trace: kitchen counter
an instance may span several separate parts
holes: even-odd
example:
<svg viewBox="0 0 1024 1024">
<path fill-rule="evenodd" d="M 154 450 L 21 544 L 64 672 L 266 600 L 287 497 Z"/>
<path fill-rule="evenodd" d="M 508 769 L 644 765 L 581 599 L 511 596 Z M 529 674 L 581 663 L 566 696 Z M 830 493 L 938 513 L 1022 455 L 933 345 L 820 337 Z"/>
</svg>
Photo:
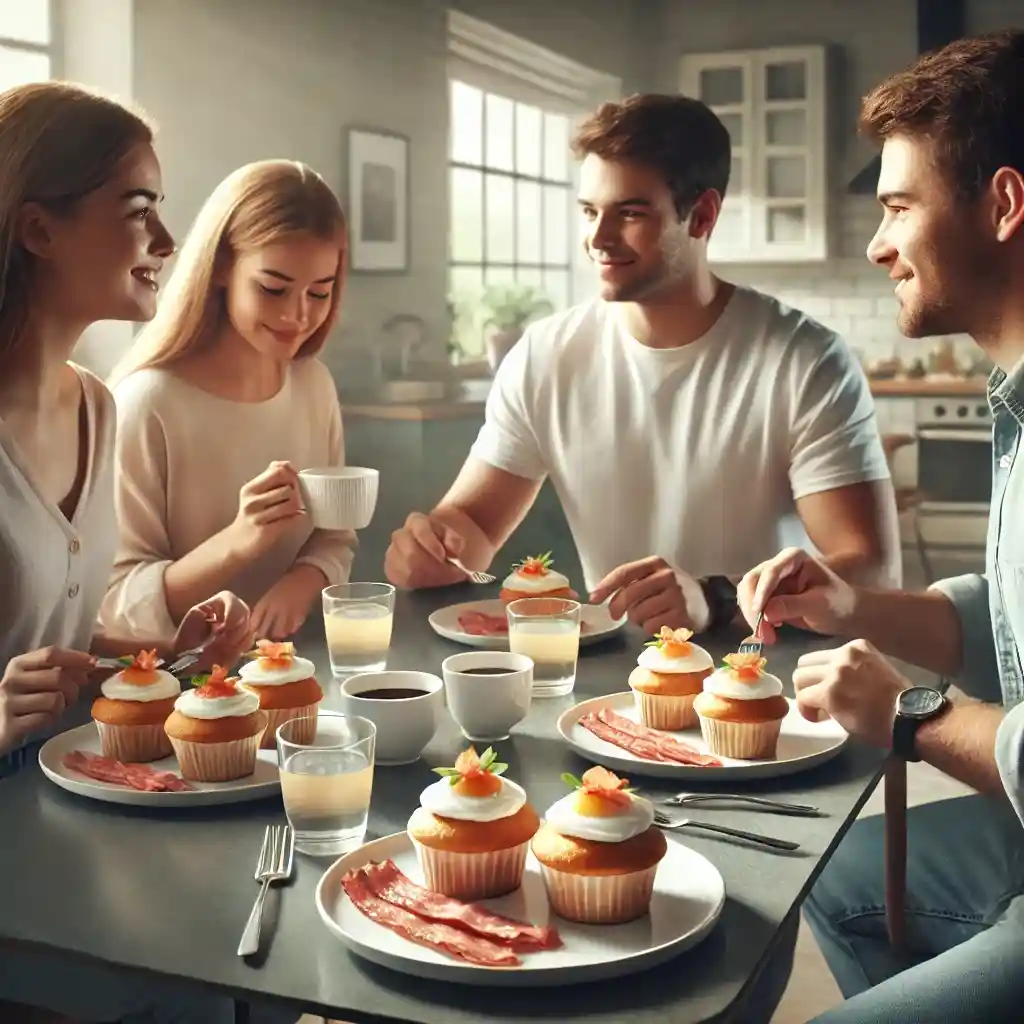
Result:
<svg viewBox="0 0 1024 1024">
<path fill-rule="evenodd" d="M 465 382 L 463 391 L 456 397 L 432 401 L 410 402 L 385 402 L 359 401 L 342 403 L 343 417 L 347 419 L 417 421 L 449 420 L 468 418 L 482 418 L 490 381 Z M 966 378 L 901 378 L 869 380 L 871 392 L 875 397 L 985 397 L 987 377 L 977 376 Z"/>
</svg>

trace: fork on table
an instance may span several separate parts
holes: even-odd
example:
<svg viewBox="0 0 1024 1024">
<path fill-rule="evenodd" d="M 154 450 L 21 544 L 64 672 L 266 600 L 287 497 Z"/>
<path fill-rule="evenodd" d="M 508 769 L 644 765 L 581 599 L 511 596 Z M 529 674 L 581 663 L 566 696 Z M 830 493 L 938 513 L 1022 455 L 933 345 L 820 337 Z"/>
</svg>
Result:
<svg viewBox="0 0 1024 1024">
<path fill-rule="evenodd" d="M 262 885 L 244 929 L 237 953 L 241 957 L 253 955 L 259 950 L 260 932 L 265 901 L 271 883 L 287 880 L 292 875 L 294 855 L 294 831 L 290 825 L 267 825 L 254 879 Z"/>
<path fill-rule="evenodd" d="M 676 829 L 690 827 L 745 840 L 779 850 L 792 851 L 799 849 L 799 844 L 795 842 L 706 822 L 687 818 L 681 818 L 675 819 L 661 811 L 656 810 L 654 816 L 655 823 L 658 827 L 668 829 Z"/>
<path fill-rule="evenodd" d="M 447 561 L 465 574 L 470 581 L 476 584 L 489 584 L 495 582 L 497 576 L 487 573 L 471 570 L 464 566 L 459 559 L 449 556 Z"/>
<path fill-rule="evenodd" d="M 750 794 L 716 793 L 678 793 L 661 799 L 655 798 L 655 802 L 665 805 L 680 806 L 705 803 L 732 803 L 749 804 L 768 811 L 796 816 L 816 817 L 821 815 L 819 808 L 811 805 L 787 802 Z"/>
</svg>

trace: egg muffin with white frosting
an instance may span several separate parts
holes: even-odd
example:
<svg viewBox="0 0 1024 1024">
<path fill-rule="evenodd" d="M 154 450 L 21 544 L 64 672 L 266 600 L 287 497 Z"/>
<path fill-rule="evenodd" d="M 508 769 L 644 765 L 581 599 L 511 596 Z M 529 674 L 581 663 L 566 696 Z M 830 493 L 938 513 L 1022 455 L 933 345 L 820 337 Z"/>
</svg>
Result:
<svg viewBox="0 0 1024 1024">
<path fill-rule="evenodd" d="M 561 778 L 575 790 L 552 805 L 545 814 L 543 823 L 531 842 L 531 850 L 540 864 L 552 910 L 565 919 L 591 924 L 623 923 L 642 916 L 649 911 L 657 868 L 667 851 L 667 843 L 661 831 L 654 826 L 654 805 L 627 790 L 628 782 L 602 767 L 594 766 L 579 779 L 567 774 Z"/>
<path fill-rule="evenodd" d="M 536 597 L 564 598 L 574 600 L 579 596 L 571 587 L 567 577 L 553 569 L 551 551 L 537 556 L 531 556 L 513 566 L 512 572 L 504 579 L 499 595 L 501 601 L 507 604 L 520 599 Z"/>
<path fill-rule="evenodd" d="M 714 661 L 709 652 L 691 641 L 692 631 L 684 628 L 674 630 L 663 626 L 641 653 L 628 679 L 643 724 L 654 729 L 676 731 L 694 727 L 698 724 L 693 705 L 695 697 L 702 691 L 704 680 L 714 669 Z"/>
<path fill-rule="evenodd" d="M 120 659 L 125 667 L 104 681 L 100 686 L 101 695 L 94 700 L 90 711 L 99 733 L 103 756 L 127 763 L 155 761 L 171 755 L 172 748 L 164 729 L 164 723 L 173 710 L 175 701 L 181 691 L 181 685 L 173 675 L 159 668 L 160 662 L 154 649 Z"/>
<path fill-rule="evenodd" d="M 503 895 L 520 887 L 529 843 L 539 826 L 539 819 L 520 786 L 501 776 L 508 766 L 498 762 L 495 752 L 490 747 L 479 757 L 472 747 L 458 755 L 454 768 L 435 768 L 443 778 L 425 789 L 407 827 L 423 871 L 427 889 L 463 900 L 476 900 Z"/>
<path fill-rule="evenodd" d="M 183 692 L 177 699 L 164 727 L 178 761 L 182 777 L 191 781 L 210 782 L 230 781 L 253 774 L 260 742 L 267 726 L 267 715 L 259 709 L 259 697 L 241 686 L 237 678 L 229 678 L 225 667 L 215 666 L 209 676 L 198 676 L 193 679 L 194 688 Z"/>
<path fill-rule="evenodd" d="M 783 684 L 779 678 L 765 671 L 766 659 L 756 654 L 734 653 L 725 657 L 723 666 L 707 677 L 701 694 L 695 699 L 694 708 L 699 720 L 703 737 L 711 753 L 721 756 L 751 760 L 774 758 L 783 720 L 789 712 L 789 706 L 783 694 Z"/>
<path fill-rule="evenodd" d="M 271 749 L 275 747 L 277 729 L 285 722 L 293 719 L 300 720 L 290 738 L 295 743 L 310 744 L 315 737 L 319 705 L 323 697 L 323 691 L 315 677 L 315 667 L 313 662 L 297 655 L 293 643 L 258 640 L 250 660 L 241 667 L 239 674 L 243 687 L 259 697 L 260 708 L 268 716 L 268 724 L 261 743 L 264 748 Z"/>
</svg>

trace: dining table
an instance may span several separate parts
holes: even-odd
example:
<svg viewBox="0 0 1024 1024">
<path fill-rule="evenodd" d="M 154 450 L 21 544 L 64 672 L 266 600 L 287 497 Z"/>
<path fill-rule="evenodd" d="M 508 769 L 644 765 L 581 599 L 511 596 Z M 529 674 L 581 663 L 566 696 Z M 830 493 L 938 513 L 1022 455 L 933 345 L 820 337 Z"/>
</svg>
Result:
<svg viewBox="0 0 1024 1024">
<path fill-rule="evenodd" d="M 796 775 L 716 783 L 718 787 L 817 806 L 819 817 L 792 817 L 750 809 L 692 809 L 691 817 L 794 840 L 800 849 L 785 853 L 697 830 L 669 832 L 669 842 L 685 844 L 711 861 L 724 878 L 726 899 L 718 921 L 703 942 L 636 976 L 550 988 L 523 986 L 495 988 L 425 980 L 366 961 L 348 950 L 319 919 L 314 889 L 330 861 L 297 854 L 292 880 L 271 890 L 260 953 L 245 959 L 235 953 L 258 888 L 253 876 L 266 825 L 286 820 L 280 794 L 249 803 L 174 809 L 125 806 L 82 797 L 55 786 L 34 763 L 0 785 L 0 943 L 24 944 L 58 961 L 87 961 L 212 989 L 244 1003 L 266 1004 L 358 1024 L 411 1021 L 417 1024 L 518 1024 L 525 1021 L 652 1024 L 741 1020 L 743 1001 L 816 878 L 881 777 L 885 753 L 850 739 L 833 759 Z M 622 691 L 647 637 L 629 624 L 610 638 L 581 647 L 573 694 L 533 700 L 527 716 L 498 747 L 510 778 L 520 783 L 540 811 L 565 794 L 562 773 L 582 774 L 589 765 L 557 732 L 557 718 L 580 700 Z M 420 759 L 411 765 L 375 768 L 366 839 L 402 832 L 436 766 L 451 765 L 467 743 L 447 711 Z M 469 584 L 434 591 L 398 592 L 387 667 L 441 673 L 442 659 L 465 648 L 434 633 L 427 619 L 436 608 L 492 592 Z M 841 641 L 788 629 L 763 653 L 792 696 L 791 672 L 803 653 L 837 645 Z M 328 709 L 340 707 L 339 683 L 331 674 L 322 618 L 314 613 L 295 639 L 297 652 L 315 662 Z M 646 791 L 715 791 L 715 782 L 636 778 L 631 781 Z M 747 631 L 739 627 L 697 638 L 718 659 L 736 648 Z"/>
</svg>

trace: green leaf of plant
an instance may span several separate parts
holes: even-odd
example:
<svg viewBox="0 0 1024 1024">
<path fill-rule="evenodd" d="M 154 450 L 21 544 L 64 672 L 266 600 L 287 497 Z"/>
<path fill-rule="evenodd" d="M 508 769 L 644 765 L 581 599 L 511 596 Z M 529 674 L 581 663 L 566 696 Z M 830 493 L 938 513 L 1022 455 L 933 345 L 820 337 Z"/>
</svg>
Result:
<svg viewBox="0 0 1024 1024">
<path fill-rule="evenodd" d="M 460 774 L 455 768 L 440 767 L 432 769 L 433 772 L 445 777 L 458 777 Z"/>
<path fill-rule="evenodd" d="M 491 773 L 495 775 L 502 775 L 508 768 L 508 764 L 497 762 L 492 764 L 490 768 Z"/>
<path fill-rule="evenodd" d="M 561 776 L 561 780 L 566 783 L 566 784 L 575 788 L 582 788 L 582 781 L 570 773 L 563 773 Z"/>
<path fill-rule="evenodd" d="M 192 676 L 190 682 L 193 687 L 199 688 L 206 684 L 210 677 L 209 673 L 200 675 Z"/>
<path fill-rule="evenodd" d="M 495 760 L 497 755 L 493 748 L 488 747 L 480 758 L 480 766 L 486 771 Z"/>
</svg>

